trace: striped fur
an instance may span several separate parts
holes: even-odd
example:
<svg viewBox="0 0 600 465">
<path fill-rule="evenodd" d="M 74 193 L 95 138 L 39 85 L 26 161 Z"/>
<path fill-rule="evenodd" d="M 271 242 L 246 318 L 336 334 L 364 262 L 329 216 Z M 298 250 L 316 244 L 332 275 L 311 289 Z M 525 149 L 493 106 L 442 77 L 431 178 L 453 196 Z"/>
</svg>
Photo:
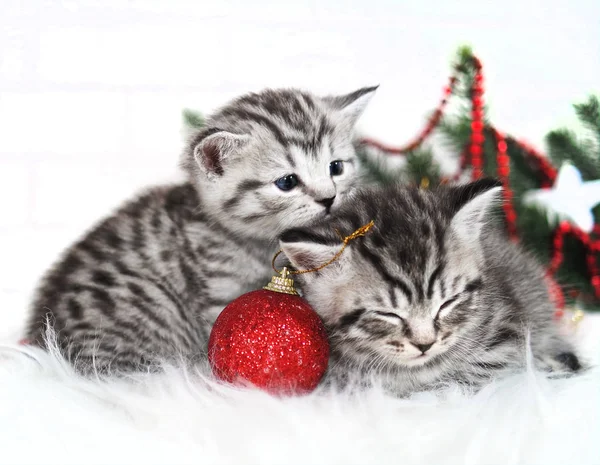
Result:
<svg viewBox="0 0 600 465">
<path fill-rule="evenodd" d="M 308 269 L 325 262 L 339 250 L 340 240 L 335 229 L 347 234 L 373 219 L 376 225 L 369 234 L 351 243 L 338 261 L 319 272 L 299 275 L 305 296 L 323 318 L 331 334 L 334 356 L 331 371 L 335 378 L 354 370 L 367 374 L 375 374 L 401 394 L 452 381 L 474 386 L 504 371 L 523 367 L 525 340 L 530 336 L 533 353 L 541 368 L 576 372 L 581 366 L 572 346 L 559 335 L 557 326 L 552 319 L 554 307 L 549 300 L 542 268 L 521 248 L 506 239 L 488 210 L 499 197 L 499 188 L 493 180 L 484 180 L 469 185 L 428 190 L 397 186 L 385 188 L 365 188 L 355 194 L 347 206 L 336 212 L 332 220 L 309 228 L 298 228 L 284 233 L 281 241 L 284 252 L 296 268 Z"/>
<path fill-rule="evenodd" d="M 192 135 L 181 163 L 190 178 L 182 185 L 158 187 L 127 203 L 113 215 L 99 224 L 69 249 L 43 280 L 34 300 L 27 332 L 28 338 L 43 346 L 48 324 L 54 329 L 65 354 L 84 371 L 123 371 L 152 365 L 157 361 L 179 357 L 190 360 L 203 355 L 212 323 L 226 304 L 243 293 L 261 286 L 270 276 L 270 260 L 276 248 L 278 235 L 287 228 L 305 225 L 330 215 L 359 180 L 358 163 L 352 142 L 354 123 L 376 88 L 365 88 L 346 96 L 321 98 L 296 90 L 269 90 L 240 97 L 214 114 L 202 130 Z M 297 187 L 283 192 L 274 182 L 288 175 L 294 175 L 298 181 Z M 330 176 L 330 162 L 342 160 L 344 168 L 342 173 Z"/>
</svg>

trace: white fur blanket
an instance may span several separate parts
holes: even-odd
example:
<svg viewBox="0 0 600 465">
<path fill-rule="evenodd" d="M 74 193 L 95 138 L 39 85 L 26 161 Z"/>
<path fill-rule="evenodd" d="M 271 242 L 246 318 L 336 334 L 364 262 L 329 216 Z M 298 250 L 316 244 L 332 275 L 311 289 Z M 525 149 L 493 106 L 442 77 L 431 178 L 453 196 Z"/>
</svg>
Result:
<svg viewBox="0 0 600 465">
<path fill-rule="evenodd" d="M 86 380 L 76 376 L 60 358 L 32 348 L 5 345 L 0 348 L 0 464 L 7 464 L 223 464 L 460 464 L 600 464 L 600 371 L 595 368 L 576 378 L 551 380 L 533 371 L 496 382 L 472 397 L 451 388 L 445 392 L 418 394 L 409 399 L 394 399 L 375 389 L 356 395 L 332 392 L 319 392 L 303 397 L 280 399 L 255 391 L 220 386 L 196 374 L 175 370 L 163 375 L 143 375 L 131 380 Z M 600 316 L 588 316 L 581 323 L 578 337 L 589 361 L 599 362 Z"/>
</svg>

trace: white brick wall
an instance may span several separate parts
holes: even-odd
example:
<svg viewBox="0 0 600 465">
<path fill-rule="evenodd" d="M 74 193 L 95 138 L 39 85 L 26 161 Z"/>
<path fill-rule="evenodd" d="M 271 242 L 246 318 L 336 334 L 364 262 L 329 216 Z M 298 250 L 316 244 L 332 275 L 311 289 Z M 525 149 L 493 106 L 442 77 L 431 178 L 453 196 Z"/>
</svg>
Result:
<svg viewBox="0 0 600 465">
<path fill-rule="evenodd" d="M 457 46 L 467 41 L 475 46 L 486 67 L 492 116 L 497 125 L 540 144 L 545 132 L 553 126 L 573 122 L 570 104 L 597 88 L 600 81 L 600 40 L 597 33 L 600 5 L 596 0 L 558 0 L 534 1 L 506 0 L 491 6 L 477 0 L 416 2 L 337 0 L 290 3 L 264 0 L 211 2 L 172 0 L 33 1 L 1 0 L 0 5 L 0 263 L 0 336 L 19 329 L 29 293 L 39 275 L 84 229 L 142 186 L 177 178 L 177 164 L 181 143 L 181 111 L 184 106 L 209 111 L 239 93 L 268 86 L 301 86 L 317 92 L 349 91 L 361 85 L 381 83 L 380 91 L 361 123 L 364 131 L 389 142 L 404 142 L 422 125 L 422 118 L 437 102 L 449 71 L 449 62 Z"/>
</svg>

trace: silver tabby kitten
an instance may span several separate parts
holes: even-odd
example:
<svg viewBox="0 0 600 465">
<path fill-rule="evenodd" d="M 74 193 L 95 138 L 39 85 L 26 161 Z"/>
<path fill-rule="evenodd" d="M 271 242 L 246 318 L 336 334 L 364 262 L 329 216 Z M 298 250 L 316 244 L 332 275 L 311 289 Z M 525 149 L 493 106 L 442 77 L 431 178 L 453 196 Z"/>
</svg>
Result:
<svg viewBox="0 0 600 465">
<path fill-rule="evenodd" d="M 353 146 L 353 127 L 376 88 L 363 88 L 345 96 L 320 98 L 298 90 L 269 90 L 240 97 L 213 114 L 203 129 L 192 135 L 181 162 L 190 180 L 182 185 L 157 187 L 129 202 L 72 246 L 45 277 L 34 300 L 27 337 L 43 346 L 47 324 L 53 328 L 66 355 L 83 371 L 120 371 L 151 364 L 155 361 L 177 357 L 193 358 L 205 352 L 207 339 L 212 324 L 222 309 L 239 295 L 263 285 L 270 276 L 270 260 L 276 248 L 278 235 L 286 229 L 307 224 L 330 215 L 358 180 L 358 162 Z"/>
<path fill-rule="evenodd" d="M 375 375 L 401 395 L 452 381 L 474 386 L 502 371 L 524 367 L 524 347 L 528 332 L 534 357 L 541 368 L 574 371 L 582 368 L 573 347 L 559 335 L 541 266 L 520 247 L 509 241 L 489 216 L 490 207 L 500 198 L 500 188 L 494 180 L 482 180 L 472 184 L 428 190 L 407 187 L 367 188 L 359 192 L 328 221 L 317 226 L 294 229 L 283 234 L 281 244 L 285 253 L 296 268 L 309 269 L 326 262 L 340 249 L 340 233 L 346 235 L 373 219 L 376 225 L 366 236 L 351 242 L 338 261 L 318 272 L 298 275 L 305 296 L 323 318 L 329 330 L 334 354 L 330 367 L 333 377 L 352 371 Z"/>
</svg>

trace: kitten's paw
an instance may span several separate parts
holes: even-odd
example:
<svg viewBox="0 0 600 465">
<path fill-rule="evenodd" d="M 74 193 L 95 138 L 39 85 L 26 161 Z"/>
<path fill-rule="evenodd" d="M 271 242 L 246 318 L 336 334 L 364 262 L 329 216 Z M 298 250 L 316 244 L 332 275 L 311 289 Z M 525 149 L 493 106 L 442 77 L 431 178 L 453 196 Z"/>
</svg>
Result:
<svg viewBox="0 0 600 465">
<path fill-rule="evenodd" d="M 582 368 L 579 358 L 572 352 L 564 352 L 555 356 L 555 360 L 562 365 L 563 369 L 565 369 L 574 372 L 580 371 Z"/>
<path fill-rule="evenodd" d="M 556 373 L 574 373 L 580 371 L 583 367 L 578 357 L 575 353 L 568 351 L 562 352 L 553 356 L 548 356 L 542 357 L 540 367 L 541 368 L 546 371 Z"/>
</svg>

